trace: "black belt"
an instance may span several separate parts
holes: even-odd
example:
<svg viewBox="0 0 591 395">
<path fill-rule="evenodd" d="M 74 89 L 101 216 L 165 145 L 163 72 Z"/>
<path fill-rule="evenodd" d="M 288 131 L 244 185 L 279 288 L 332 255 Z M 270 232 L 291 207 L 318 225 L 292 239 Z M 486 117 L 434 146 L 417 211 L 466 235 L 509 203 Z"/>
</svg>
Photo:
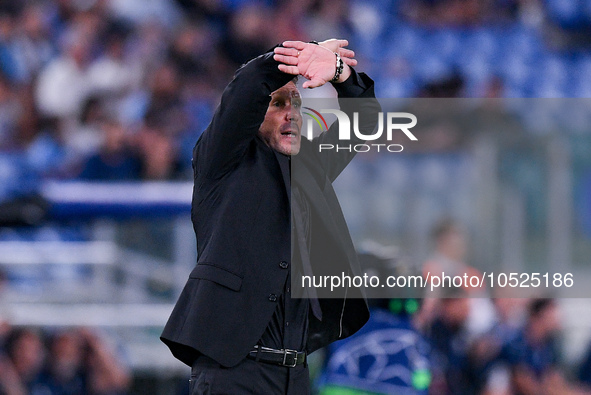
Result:
<svg viewBox="0 0 591 395">
<path fill-rule="evenodd" d="M 280 350 L 261 346 L 255 345 L 253 350 L 247 355 L 248 358 L 257 360 L 262 362 L 274 364 L 287 367 L 293 367 L 302 364 L 306 361 L 306 352 L 304 351 L 299 352 L 295 350 L 285 349 Z"/>
</svg>

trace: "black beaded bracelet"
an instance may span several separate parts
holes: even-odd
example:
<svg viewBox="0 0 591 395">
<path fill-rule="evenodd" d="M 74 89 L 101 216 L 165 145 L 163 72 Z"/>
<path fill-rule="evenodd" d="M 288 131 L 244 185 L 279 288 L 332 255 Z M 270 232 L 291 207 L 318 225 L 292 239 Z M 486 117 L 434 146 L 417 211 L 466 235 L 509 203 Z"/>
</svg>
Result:
<svg viewBox="0 0 591 395">
<path fill-rule="evenodd" d="M 334 83 L 337 82 L 341 75 L 344 69 L 344 63 L 339 54 L 335 52 L 336 58 L 336 68 L 334 76 L 330 82 Z"/>
</svg>

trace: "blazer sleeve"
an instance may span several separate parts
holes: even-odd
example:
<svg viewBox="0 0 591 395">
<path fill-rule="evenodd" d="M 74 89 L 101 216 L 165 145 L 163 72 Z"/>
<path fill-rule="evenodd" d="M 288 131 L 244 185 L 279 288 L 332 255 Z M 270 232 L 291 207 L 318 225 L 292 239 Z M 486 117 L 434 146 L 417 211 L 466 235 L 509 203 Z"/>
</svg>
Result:
<svg viewBox="0 0 591 395">
<path fill-rule="evenodd" d="M 378 119 L 378 114 L 381 110 L 381 106 L 375 96 L 374 87 L 374 81 L 364 73 L 358 73 L 352 68 L 352 74 L 347 80 L 339 84 L 333 84 L 338 96 L 340 110 L 346 113 L 353 123 L 353 112 L 359 113 L 359 130 L 365 134 L 371 134 L 377 125 Z M 318 153 L 319 144 L 346 145 L 354 145 L 363 143 L 364 141 L 360 139 L 352 132 L 350 141 L 345 142 L 339 140 L 338 130 L 339 126 L 336 120 L 326 132 L 314 139 L 314 146 L 323 168 L 331 182 L 335 180 L 353 158 L 356 153 L 352 148 L 351 152 L 344 150 L 335 150 L 325 151 Z"/>
<path fill-rule="evenodd" d="M 219 178 L 231 169 L 243 156 L 249 144 L 256 135 L 263 120 L 270 100 L 270 94 L 290 81 L 294 76 L 278 71 L 278 62 L 273 59 L 273 50 L 270 51 L 252 60 L 241 67 L 236 73 L 233 79 L 223 92 L 221 101 L 215 112 L 211 122 L 199 139 L 193 151 L 193 163 L 196 172 L 202 172 L 207 178 Z"/>
</svg>

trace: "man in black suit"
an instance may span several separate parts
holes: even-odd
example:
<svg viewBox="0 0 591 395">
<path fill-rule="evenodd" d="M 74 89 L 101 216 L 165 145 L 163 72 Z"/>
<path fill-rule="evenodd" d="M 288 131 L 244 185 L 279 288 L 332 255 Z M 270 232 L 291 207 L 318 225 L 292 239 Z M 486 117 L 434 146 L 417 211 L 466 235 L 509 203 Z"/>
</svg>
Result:
<svg viewBox="0 0 591 395">
<path fill-rule="evenodd" d="M 341 111 L 371 112 L 373 121 L 362 123 L 361 130 L 370 133 L 380 110 L 373 91 L 373 80 L 349 67 L 356 64 L 345 40 L 328 40 L 319 44 L 290 41 L 254 59 L 240 68 L 227 88 L 210 124 L 195 146 L 193 159 L 194 185 L 192 216 L 197 242 L 198 260 L 161 336 L 175 357 L 192 367 L 191 394 L 309 394 L 309 383 L 306 355 L 335 340 L 349 336 L 362 327 L 369 317 L 366 301 L 359 290 L 351 289 L 335 298 L 320 299 L 312 288 L 304 298 L 292 297 L 291 276 L 322 273 L 323 268 L 337 269 L 352 276 L 360 273 L 355 251 L 341 210 L 331 184 L 355 154 L 318 152 L 319 143 L 338 143 L 338 131 L 335 125 L 312 141 L 301 139 L 302 116 L 300 112 L 301 98 L 293 80 L 295 75 L 302 75 L 308 79 L 302 86 L 310 89 L 331 81 L 340 98 L 363 98 L 366 102 L 356 109 L 350 102 L 341 102 Z"/>
</svg>

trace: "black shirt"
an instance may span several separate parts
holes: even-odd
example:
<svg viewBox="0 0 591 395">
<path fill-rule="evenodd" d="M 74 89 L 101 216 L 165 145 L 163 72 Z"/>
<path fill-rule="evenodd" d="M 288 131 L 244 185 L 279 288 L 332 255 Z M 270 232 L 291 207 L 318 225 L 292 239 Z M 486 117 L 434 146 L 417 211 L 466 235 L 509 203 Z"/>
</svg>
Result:
<svg viewBox="0 0 591 395">
<path fill-rule="evenodd" d="M 308 321 L 309 299 L 303 298 L 301 294 L 293 297 L 291 286 L 292 275 L 297 278 L 302 275 L 300 250 L 301 246 L 297 242 L 297 238 L 294 238 L 292 257 L 292 266 L 289 271 L 282 293 L 278 300 L 277 307 L 268 325 L 259 342 L 263 346 L 278 349 L 290 349 L 301 351 L 305 349 L 307 335 Z M 299 215 L 304 225 L 303 230 L 307 244 L 304 248 L 310 249 L 311 232 L 310 207 L 308 202 L 295 184 L 291 189 L 291 199 L 297 199 L 292 215 Z M 295 232 L 294 223 L 292 219 L 292 233 Z M 278 159 L 289 161 L 287 157 Z"/>
<path fill-rule="evenodd" d="M 297 241 L 297 237 L 293 238 L 295 231 L 294 222 L 292 218 L 292 239 L 296 239 L 292 246 L 292 264 L 284 286 L 283 291 L 278 300 L 277 307 L 266 329 L 258 343 L 263 346 L 278 349 L 290 349 L 301 351 L 306 350 L 306 344 L 308 325 L 308 313 L 310 309 L 310 300 L 307 295 L 293 295 L 291 287 L 292 275 L 297 280 L 303 273 L 300 251 L 302 247 Z M 286 186 L 291 192 L 291 197 L 298 204 L 293 204 L 292 215 L 298 215 L 302 220 L 304 236 L 307 244 L 304 248 L 310 251 L 311 237 L 311 212 L 310 205 L 305 196 L 295 184 Z M 352 74 L 348 81 L 333 85 L 341 97 L 355 97 L 361 94 L 367 86 L 353 69 Z M 286 161 L 279 166 L 290 166 L 290 159 L 283 155 L 277 155 L 278 161 Z M 302 287 L 297 287 L 299 291 L 305 292 Z"/>
</svg>

